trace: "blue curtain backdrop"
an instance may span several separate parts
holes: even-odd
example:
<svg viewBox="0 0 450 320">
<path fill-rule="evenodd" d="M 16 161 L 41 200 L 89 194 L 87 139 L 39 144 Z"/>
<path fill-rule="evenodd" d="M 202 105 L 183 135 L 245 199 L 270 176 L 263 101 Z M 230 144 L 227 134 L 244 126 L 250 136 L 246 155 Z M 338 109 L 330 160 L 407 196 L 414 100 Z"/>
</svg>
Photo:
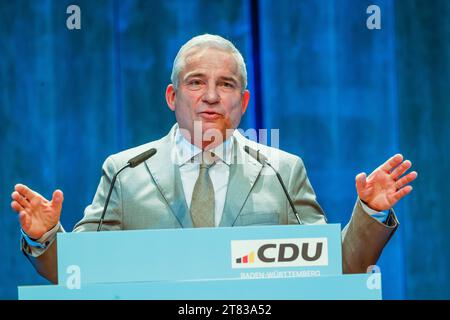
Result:
<svg viewBox="0 0 450 320">
<path fill-rule="evenodd" d="M 24 0 L 12 1 L 0 0 L 0 221 L 0 299 L 17 299 L 17 285 L 47 284 L 34 270 L 19 250 L 19 226 L 16 215 L 10 210 L 10 195 L 15 183 L 23 182 L 47 197 L 58 187 L 66 194 L 61 222 L 69 231 L 81 217 L 85 206 L 91 202 L 101 174 L 101 164 L 109 154 L 159 138 L 166 133 L 174 122 L 174 116 L 166 106 L 163 92 L 169 82 L 172 62 L 180 46 L 194 35 L 205 33 L 219 34 L 233 41 L 243 54 L 247 64 L 252 102 L 241 124 L 242 128 L 280 129 L 280 148 L 301 156 L 305 161 L 310 179 L 330 222 L 347 224 L 356 198 L 354 176 L 361 171 L 370 172 L 394 153 L 401 152 L 412 161 L 419 175 L 412 194 L 395 207 L 401 226 L 385 250 L 379 262 L 383 276 L 383 298 L 450 298 L 450 264 L 448 226 L 450 159 L 450 95 L 450 1 L 388 0 L 227 1 L 185 0 L 160 1 L 114 0 L 78 1 Z M 381 30 L 370 30 L 366 28 L 367 6 L 377 4 L 381 10 Z M 68 30 L 66 9 L 71 3 L 81 7 L 81 30 Z"/>
</svg>

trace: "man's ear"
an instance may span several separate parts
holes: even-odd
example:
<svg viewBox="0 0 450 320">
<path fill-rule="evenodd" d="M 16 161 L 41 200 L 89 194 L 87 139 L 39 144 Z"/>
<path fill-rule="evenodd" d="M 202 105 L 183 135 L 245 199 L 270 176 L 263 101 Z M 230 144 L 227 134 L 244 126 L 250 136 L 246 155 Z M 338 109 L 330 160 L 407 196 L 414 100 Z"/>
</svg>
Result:
<svg viewBox="0 0 450 320">
<path fill-rule="evenodd" d="M 175 101 L 176 91 L 172 83 L 167 86 L 165 97 L 166 95 L 166 101 L 169 108 L 173 111 L 175 111 Z"/>
<path fill-rule="evenodd" d="M 245 113 L 249 103 L 250 98 L 250 94 L 249 90 L 245 90 L 242 95 L 242 105 L 241 103 L 242 116 Z"/>
</svg>

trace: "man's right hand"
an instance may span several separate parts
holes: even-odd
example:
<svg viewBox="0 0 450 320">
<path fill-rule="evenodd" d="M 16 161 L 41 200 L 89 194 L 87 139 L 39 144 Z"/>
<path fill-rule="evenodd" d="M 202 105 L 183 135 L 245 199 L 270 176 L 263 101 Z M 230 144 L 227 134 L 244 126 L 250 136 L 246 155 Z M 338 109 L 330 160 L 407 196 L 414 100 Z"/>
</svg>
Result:
<svg viewBox="0 0 450 320">
<path fill-rule="evenodd" d="M 19 213 L 19 218 L 22 229 L 31 239 L 39 239 L 59 222 L 62 206 L 63 198 L 63 194 L 61 190 L 54 191 L 51 202 L 49 201 L 39 194 L 26 186 L 21 184 L 17 184 L 14 189 L 16 190 L 12 193 L 12 198 L 13 200 L 11 204 L 12 209 Z"/>
</svg>

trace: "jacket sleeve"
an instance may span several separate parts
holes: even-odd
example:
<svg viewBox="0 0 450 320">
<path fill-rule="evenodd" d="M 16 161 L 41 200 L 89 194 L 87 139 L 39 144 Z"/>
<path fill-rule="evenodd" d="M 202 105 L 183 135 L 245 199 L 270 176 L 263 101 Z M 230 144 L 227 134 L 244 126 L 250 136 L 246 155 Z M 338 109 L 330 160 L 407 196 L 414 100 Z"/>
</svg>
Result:
<svg viewBox="0 0 450 320">
<path fill-rule="evenodd" d="M 364 211 L 359 200 L 356 203 L 350 220 L 342 232 L 343 273 L 366 273 L 368 266 L 375 265 L 382 252 L 383 249 L 395 232 L 399 225 L 397 218 L 393 210 L 390 210 L 386 223 L 382 223 Z"/>
</svg>

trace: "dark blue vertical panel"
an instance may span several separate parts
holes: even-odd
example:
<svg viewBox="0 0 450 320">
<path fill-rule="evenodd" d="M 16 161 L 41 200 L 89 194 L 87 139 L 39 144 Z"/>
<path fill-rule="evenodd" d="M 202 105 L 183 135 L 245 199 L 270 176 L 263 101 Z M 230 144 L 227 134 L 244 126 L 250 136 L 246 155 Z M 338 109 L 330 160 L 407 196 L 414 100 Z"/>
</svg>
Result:
<svg viewBox="0 0 450 320">
<path fill-rule="evenodd" d="M 91 202 L 100 175 L 102 160 L 115 149 L 116 141 L 115 122 L 112 110 L 113 105 L 112 32 L 112 8 L 109 1 L 76 1 L 81 9 L 81 30 L 68 30 L 66 26 L 66 9 L 73 1 L 39 1 L 0 2 L 0 20 L 6 24 L 0 29 L 0 89 L 1 118 L 0 141 L 1 165 L 5 170 L 0 173 L 0 221 L 2 248 L 1 253 L 0 297 L 15 298 L 17 294 L 17 285 L 45 283 L 37 274 L 19 250 L 19 223 L 10 208 L 10 196 L 15 183 L 23 182 L 49 199 L 56 188 L 62 189 L 65 197 L 61 220 L 66 229 L 71 230 L 74 224 L 82 215 L 85 206 Z"/>
<path fill-rule="evenodd" d="M 55 183 L 55 173 L 45 167 L 47 163 L 54 163 L 54 136 L 55 124 L 46 120 L 54 118 L 55 108 L 53 98 L 45 94 L 48 87 L 54 85 L 53 68 L 46 68 L 52 56 L 53 38 L 49 36 L 53 32 L 52 17 L 47 14 L 51 11 L 51 3 L 42 1 L 39 6 L 22 1 L 15 2 L 1 2 L 0 55 L 0 121 L 0 161 L 3 169 L 0 173 L 0 240 L 2 244 L 0 251 L 0 297 L 15 298 L 17 279 L 23 279 L 28 282 L 36 281 L 37 277 L 31 267 L 24 263 L 23 256 L 19 250 L 19 232 L 16 215 L 12 214 L 9 205 L 11 201 L 10 195 L 14 184 L 17 180 L 33 182 L 34 186 L 45 190 Z M 27 19 L 14 19 L 20 6 Z M 47 107 L 45 109 L 35 108 L 39 105 Z"/>
<path fill-rule="evenodd" d="M 406 249 L 406 280 L 407 298 L 418 299 L 450 299 L 450 239 L 448 229 L 450 222 L 449 210 L 450 206 L 450 186 L 448 182 L 450 175 L 450 93 L 450 2 L 446 0 L 436 1 L 418 1 L 414 0 L 396 3 L 397 34 L 398 96 L 399 114 L 400 144 L 410 155 L 419 174 L 418 180 L 413 191 L 414 197 L 405 203 L 404 229 Z"/>
<path fill-rule="evenodd" d="M 252 50 L 253 74 L 253 90 L 252 97 L 255 110 L 255 115 L 254 119 L 255 125 L 255 130 L 263 129 L 263 102 L 261 90 L 262 77 L 261 68 L 261 56 L 260 33 L 260 6 L 258 0 L 250 0 L 250 4 L 251 32 Z"/>
<path fill-rule="evenodd" d="M 122 68 L 121 57 L 122 59 L 121 50 L 121 39 L 120 35 L 121 33 L 120 6 L 120 2 L 117 0 L 113 0 L 112 8 L 113 10 L 112 14 L 113 18 L 113 38 L 112 36 L 113 43 L 112 48 L 113 52 L 114 84 L 114 105 L 115 123 L 117 135 L 116 137 L 117 141 L 117 148 L 120 150 L 124 149 L 124 115 L 122 93 L 122 74 L 121 72 Z"/>
<path fill-rule="evenodd" d="M 397 150 L 395 114 L 395 83 L 391 83 L 395 72 L 393 44 L 391 38 L 394 28 L 393 21 L 386 21 L 393 9 L 390 1 L 376 1 L 382 11 L 384 23 L 381 30 L 368 30 L 366 25 L 368 1 L 262 1 L 261 28 L 261 53 L 265 125 L 269 128 L 280 128 L 280 147 L 301 156 L 304 160 L 319 199 L 331 222 L 339 222 L 345 225 L 349 219 L 357 196 L 354 184 L 355 175 L 364 170 L 369 173 L 394 153 L 402 150 Z M 401 232 L 398 232 L 386 248 L 380 263 L 383 274 L 384 298 L 403 298 L 403 283 L 397 269 L 402 260 Z"/>
</svg>

